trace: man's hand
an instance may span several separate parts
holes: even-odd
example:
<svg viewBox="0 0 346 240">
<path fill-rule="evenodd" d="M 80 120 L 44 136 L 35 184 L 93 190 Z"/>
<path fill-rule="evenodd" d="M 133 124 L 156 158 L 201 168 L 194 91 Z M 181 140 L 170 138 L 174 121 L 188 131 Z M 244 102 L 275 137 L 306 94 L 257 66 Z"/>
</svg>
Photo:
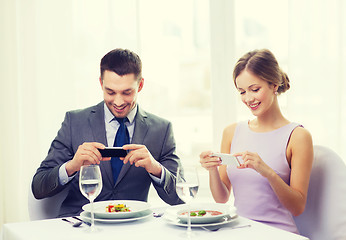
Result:
<svg viewBox="0 0 346 240">
<path fill-rule="evenodd" d="M 146 171 L 159 178 L 161 177 L 162 170 L 161 166 L 158 161 L 155 160 L 149 151 L 144 145 L 133 144 L 123 145 L 123 149 L 128 150 L 130 150 L 126 157 L 124 158 L 119 158 L 124 161 L 123 162 L 125 165 L 128 161 L 132 166 L 133 163 L 137 167 L 142 167 L 146 169 Z"/>
<path fill-rule="evenodd" d="M 102 161 L 110 160 L 111 158 L 110 157 L 106 158 L 102 158 L 102 157 L 98 149 L 104 149 L 105 147 L 103 144 L 95 142 L 86 142 L 79 146 L 72 160 L 67 163 L 65 167 L 68 175 L 69 176 L 73 175 L 76 172 L 80 170 L 81 166 L 85 165 L 98 164 Z"/>
</svg>

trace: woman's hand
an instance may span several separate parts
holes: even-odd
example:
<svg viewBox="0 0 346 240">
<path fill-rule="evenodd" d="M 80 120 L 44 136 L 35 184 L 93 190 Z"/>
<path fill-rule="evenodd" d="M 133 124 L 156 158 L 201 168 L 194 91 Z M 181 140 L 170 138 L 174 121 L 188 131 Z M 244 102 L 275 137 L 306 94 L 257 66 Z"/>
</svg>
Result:
<svg viewBox="0 0 346 240">
<path fill-rule="evenodd" d="M 254 153 L 246 151 L 244 152 L 234 154 L 234 156 L 239 156 L 243 159 L 243 163 L 237 168 L 241 169 L 246 168 L 251 168 L 258 172 L 259 173 L 264 177 L 267 177 L 274 172 L 273 169 L 268 166 L 261 158 L 257 153 Z"/>
<path fill-rule="evenodd" d="M 221 161 L 219 157 L 213 157 L 209 156 L 213 154 L 213 152 L 209 151 L 205 151 L 200 154 L 200 160 L 201 166 L 205 168 L 205 169 L 209 171 L 214 169 L 218 169 L 216 168 L 221 165 Z"/>
</svg>

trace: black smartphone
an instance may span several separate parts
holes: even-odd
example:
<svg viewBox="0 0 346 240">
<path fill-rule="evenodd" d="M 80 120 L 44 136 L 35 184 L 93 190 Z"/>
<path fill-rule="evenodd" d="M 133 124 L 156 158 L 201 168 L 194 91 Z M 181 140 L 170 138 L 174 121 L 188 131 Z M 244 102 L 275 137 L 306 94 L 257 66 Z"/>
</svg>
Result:
<svg viewBox="0 0 346 240">
<path fill-rule="evenodd" d="M 127 155 L 127 151 L 125 150 L 121 147 L 107 147 L 104 149 L 98 149 L 102 156 L 103 157 L 125 157 Z"/>
</svg>

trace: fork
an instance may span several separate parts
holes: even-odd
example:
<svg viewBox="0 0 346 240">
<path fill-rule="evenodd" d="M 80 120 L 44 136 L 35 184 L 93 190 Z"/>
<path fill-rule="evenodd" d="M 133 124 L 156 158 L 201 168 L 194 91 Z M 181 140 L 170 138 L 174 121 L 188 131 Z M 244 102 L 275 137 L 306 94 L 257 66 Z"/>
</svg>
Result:
<svg viewBox="0 0 346 240">
<path fill-rule="evenodd" d="M 73 227 L 78 227 L 83 223 L 81 222 L 77 222 L 75 223 L 65 218 L 62 219 L 62 220 L 67 222 L 71 224 L 72 224 Z"/>
<path fill-rule="evenodd" d="M 222 227 L 205 227 L 201 226 L 202 229 L 209 231 L 217 231 Z M 228 229 L 235 229 L 240 228 L 251 227 L 251 225 L 249 224 L 247 225 L 235 226 Z"/>
<path fill-rule="evenodd" d="M 71 217 L 73 218 L 80 221 L 81 222 L 89 226 L 91 226 L 91 223 L 90 223 L 79 218 L 75 216 Z"/>
</svg>

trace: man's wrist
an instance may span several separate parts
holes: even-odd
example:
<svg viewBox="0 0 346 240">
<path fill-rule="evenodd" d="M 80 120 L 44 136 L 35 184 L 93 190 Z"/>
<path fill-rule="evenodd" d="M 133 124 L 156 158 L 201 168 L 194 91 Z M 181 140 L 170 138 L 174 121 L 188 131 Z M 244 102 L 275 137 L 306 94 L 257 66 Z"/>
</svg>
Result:
<svg viewBox="0 0 346 240">
<path fill-rule="evenodd" d="M 162 172 L 162 167 L 160 163 L 156 161 L 155 166 L 153 171 L 149 172 L 149 173 L 158 178 L 161 178 Z"/>
<path fill-rule="evenodd" d="M 73 175 L 78 171 L 76 170 L 74 170 L 72 160 L 68 162 L 67 162 L 65 166 L 65 168 L 66 172 L 69 177 Z"/>
<path fill-rule="evenodd" d="M 161 169 L 161 172 L 159 176 L 155 176 L 154 174 L 150 173 L 149 173 L 151 177 L 154 181 L 155 182 L 160 185 L 164 182 L 165 176 L 165 172 L 164 168 L 160 163 L 159 165 Z"/>
<path fill-rule="evenodd" d="M 59 182 L 61 185 L 65 185 L 66 184 L 75 176 L 73 175 L 69 176 L 66 170 L 66 165 L 69 163 L 67 162 L 60 166 L 59 171 Z"/>
</svg>

